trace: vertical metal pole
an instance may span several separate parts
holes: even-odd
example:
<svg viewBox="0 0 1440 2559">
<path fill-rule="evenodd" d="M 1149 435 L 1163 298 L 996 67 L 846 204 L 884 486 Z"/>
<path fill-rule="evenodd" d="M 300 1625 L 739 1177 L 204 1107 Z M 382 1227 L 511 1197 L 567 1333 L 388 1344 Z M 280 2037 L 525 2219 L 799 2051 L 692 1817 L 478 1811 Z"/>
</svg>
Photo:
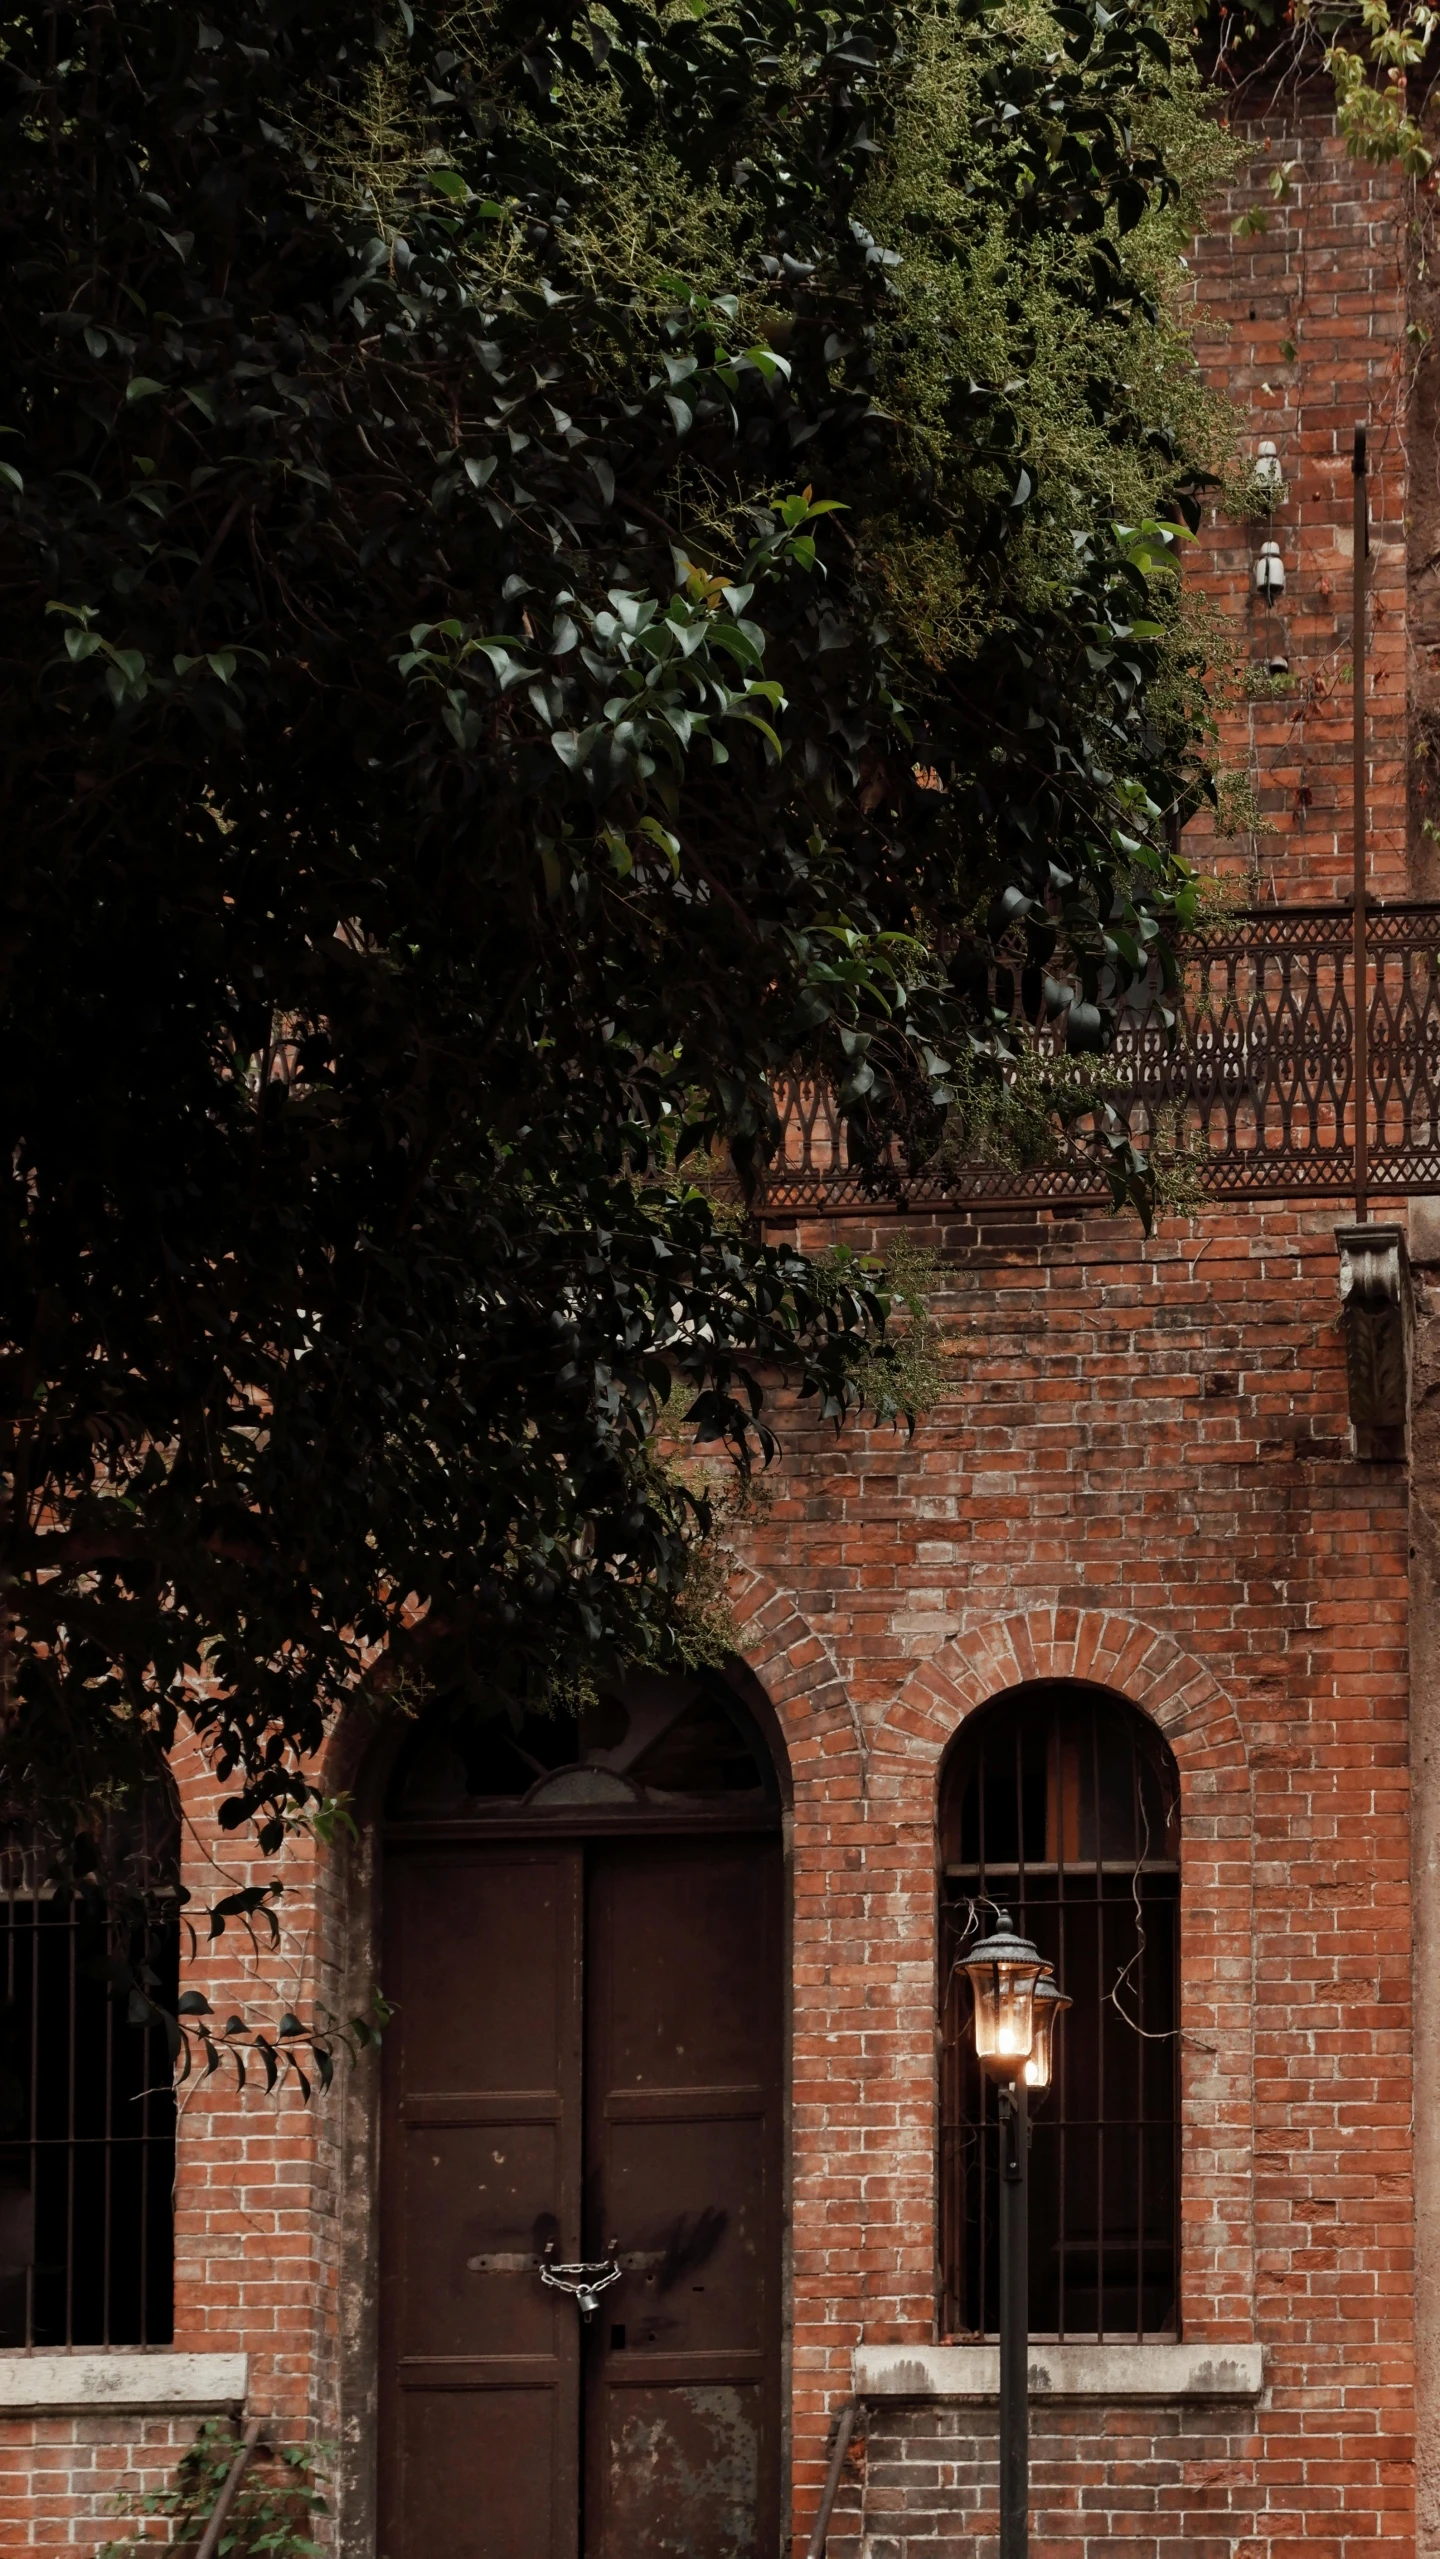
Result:
<svg viewBox="0 0 1440 2559">
<path fill-rule="evenodd" d="M 1357 1225 L 1368 1222 L 1368 991 L 1367 838 L 1366 798 L 1367 758 L 1365 689 L 1366 643 L 1366 564 L 1368 551 L 1367 434 L 1365 425 L 1356 425 L 1353 456 L 1352 732 L 1354 1064 L 1354 1153 L 1355 1213 Z"/>
<path fill-rule="evenodd" d="M 76 2083 L 78 2048 L 77 2025 L 77 1924 L 72 1900 L 67 1909 L 65 1945 L 68 1984 L 67 2031 L 67 2099 L 65 2157 L 66 2199 L 65 2244 L 65 2344 L 67 2349 L 74 2345 L 76 2272 L 75 2207 L 77 2156 L 76 2131 Z"/>
<path fill-rule="evenodd" d="M 41 2213 L 39 2117 L 39 2022 L 41 2010 L 40 1921 L 42 1906 L 39 1896 L 40 1875 L 37 1871 L 31 1884 L 30 1915 L 30 2091 L 28 2161 L 33 2230 L 26 2273 L 26 2346 L 34 2346 L 41 2304 L 37 2302 L 36 2265 Z"/>
<path fill-rule="evenodd" d="M 1001 2093 L 1000 2266 L 999 2559 L 1028 2559 L 1028 2103 L 1023 2076 Z"/>
</svg>

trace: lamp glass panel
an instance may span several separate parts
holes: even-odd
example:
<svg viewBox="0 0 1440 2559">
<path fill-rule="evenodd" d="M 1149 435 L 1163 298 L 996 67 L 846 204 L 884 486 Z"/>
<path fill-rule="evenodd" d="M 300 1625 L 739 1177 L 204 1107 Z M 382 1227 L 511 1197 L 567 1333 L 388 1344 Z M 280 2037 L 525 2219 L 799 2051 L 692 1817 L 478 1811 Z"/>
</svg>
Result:
<svg viewBox="0 0 1440 2559">
<path fill-rule="evenodd" d="M 1054 2063 L 1054 2038 L 1059 2017 L 1073 2003 L 1062 1994 L 1035 1998 L 1033 2012 L 1033 2033 L 1031 2050 L 1024 2072 L 1027 2087 L 1037 2093 L 1045 2091 L 1050 2085 Z"/>
<path fill-rule="evenodd" d="M 1008 1962 L 992 1963 L 978 1960 L 967 1967 L 974 1995 L 975 2050 L 979 2059 L 1007 2059 L 1022 2062 L 1028 2055 L 1032 2045 L 1034 1988 L 1040 1965 Z"/>
</svg>

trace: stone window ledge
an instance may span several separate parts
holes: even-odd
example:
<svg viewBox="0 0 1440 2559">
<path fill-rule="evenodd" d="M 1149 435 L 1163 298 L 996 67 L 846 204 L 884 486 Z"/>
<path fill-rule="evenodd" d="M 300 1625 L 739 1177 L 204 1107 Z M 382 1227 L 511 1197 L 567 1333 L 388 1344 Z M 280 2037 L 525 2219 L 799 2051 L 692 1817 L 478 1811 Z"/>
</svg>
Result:
<svg viewBox="0 0 1440 2559">
<path fill-rule="evenodd" d="M 1132 2344 L 1049 2344 L 1036 2340 L 1029 2351 L 1029 2388 L 1032 2399 L 1177 2402 L 1201 2400 L 1256 2401 L 1263 2389 L 1263 2350 L 1258 2344 L 1215 2346 L 1162 2341 Z M 968 2346 L 869 2346 L 856 2349 L 853 2368 L 855 2394 L 862 2399 L 923 2399 L 968 2402 L 997 2401 L 999 2393 L 999 2354 L 997 2345 Z"/>
<path fill-rule="evenodd" d="M 51 2353 L 0 2349 L 0 2417 L 66 2413 L 92 2415 L 114 2412 L 128 2415 L 193 2412 L 197 2414 L 241 2413 L 245 2405 L 248 2377 L 248 2355 L 180 2352 L 168 2350 Z"/>
</svg>

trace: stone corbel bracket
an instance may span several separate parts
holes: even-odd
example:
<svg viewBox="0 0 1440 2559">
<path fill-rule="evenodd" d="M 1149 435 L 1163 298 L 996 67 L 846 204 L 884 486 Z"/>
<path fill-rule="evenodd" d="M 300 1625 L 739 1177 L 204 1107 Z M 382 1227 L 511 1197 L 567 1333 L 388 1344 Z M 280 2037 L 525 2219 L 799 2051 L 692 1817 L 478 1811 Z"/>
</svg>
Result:
<svg viewBox="0 0 1440 2559">
<path fill-rule="evenodd" d="M 1356 1456 L 1366 1460 L 1403 1460 L 1407 1452 L 1408 1402 L 1413 1305 L 1404 1231 L 1399 1226 L 1370 1224 L 1340 1228 L 1335 1232 L 1340 1262 L 1340 1297 L 1346 1348 L 1349 1410 Z"/>
</svg>

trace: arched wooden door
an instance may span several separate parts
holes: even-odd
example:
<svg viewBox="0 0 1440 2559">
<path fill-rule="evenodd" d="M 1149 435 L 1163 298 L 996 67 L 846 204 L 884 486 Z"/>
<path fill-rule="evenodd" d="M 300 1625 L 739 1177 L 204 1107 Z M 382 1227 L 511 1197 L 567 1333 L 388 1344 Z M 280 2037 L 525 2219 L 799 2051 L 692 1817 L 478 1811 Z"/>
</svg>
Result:
<svg viewBox="0 0 1440 2559">
<path fill-rule="evenodd" d="M 782 1865 L 775 1771 L 758 1729 L 718 1674 L 633 1681 L 575 1724 L 422 1728 L 393 1787 L 385 1853 L 383 1985 L 398 2011 L 385 2043 L 382 2147 L 380 2559 L 770 2559 L 778 2551 L 782 2188 Z M 541 2280 L 542 2264 L 619 2264 L 591 2317 Z"/>
</svg>

